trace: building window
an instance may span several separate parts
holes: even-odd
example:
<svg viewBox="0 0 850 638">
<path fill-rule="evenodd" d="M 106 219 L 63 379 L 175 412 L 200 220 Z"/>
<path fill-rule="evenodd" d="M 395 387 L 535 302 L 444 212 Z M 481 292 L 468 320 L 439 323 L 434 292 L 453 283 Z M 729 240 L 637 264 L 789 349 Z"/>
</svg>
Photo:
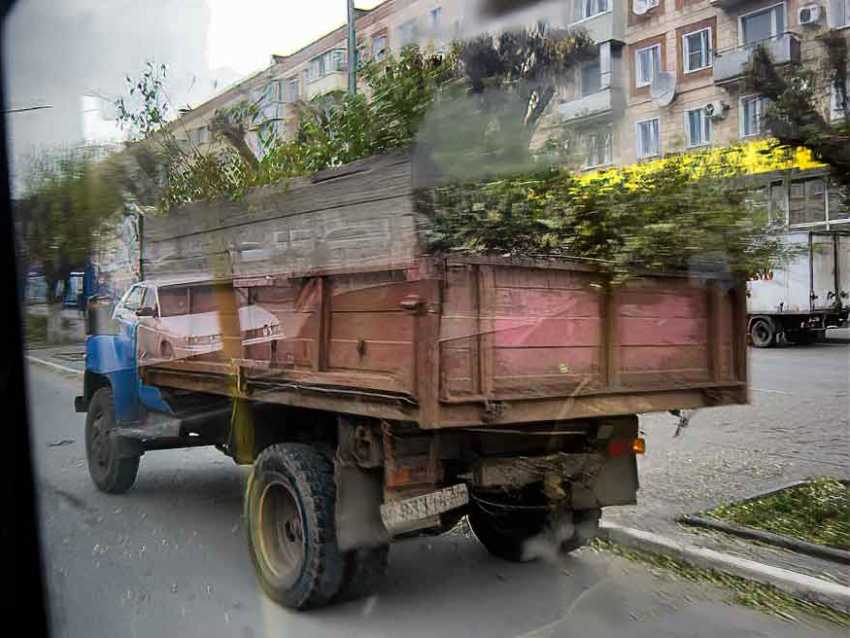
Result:
<svg viewBox="0 0 850 638">
<path fill-rule="evenodd" d="M 189 132 L 189 138 L 192 143 L 197 144 L 202 144 L 206 143 L 209 139 L 209 128 L 205 127 L 200 127 Z"/>
<path fill-rule="evenodd" d="M 637 122 L 637 155 L 639 159 L 654 157 L 660 155 L 660 122 L 659 118 L 654 118 Z"/>
<path fill-rule="evenodd" d="M 323 77 L 331 72 L 345 71 L 345 51 L 341 50 L 333 50 L 325 53 L 310 60 L 309 75 L 309 79 L 314 80 Z"/>
<path fill-rule="evenodd" d="M 832 120 L 844 119 L 850 109 L 850 78 L 846 78 L 844 92 L 840 91 L 840 82 L 833 82 L 830 86 L 830 115 Z"/>
<path fill-rule="evenodd" d="M 841 223 L 850 223 L 850 208 L 845 204 L 846 198 L 846 194 L 843 188 L 839 184 L 832 180 L 830 180 L 828 192 L 828 220 L 830 224 Z"/>
<path fill-rule="evenodd" d="M 688 147 L 696 147 L 710 144 L 712 140 L 712 122 L 706 113 L 705 108 L 699 108 L 685 111 L 685 125 Z"/>
<path fill-rule="evenodd" d="M 789 227 L 818 225 L 826 223 L 826 186 L 824 178 L 812 178 L 803 180 L 795 180 L 791 183 L 789 201 Z"/>
<path fill-rule="evenodd" d="M 764 107 L 766 103 L 766 99 L 759 96 L 745 96 L 740 99 L 739 117 L 740 119 L 740 137 L 747 137 L 761 135 L 763 127 Z"/>
<path fill-rule="evenodd" d="M 280 101 L 281 97 L 281 80 L 273 80 L 267 85 L 265 94 L 267 99 L 273 102 Z"/>
<path fill-rule="evenodd" d="M 601 90 L 601 71 L 600 58 L 598 55 L 591 60 L 583 62 L 581 66 L 581 91 L 583 97 Z"/>
<path fill-rule="evenodd" d="M 592 132 L 586 135 L 584 140 L 585 156 L 583 167 L 587 169 L 595 168 L 609 165 L 613 163 L 613 137 L 611 129 L 609 128 L 604 130 Z"/>
<path fill-rule="evenodd" d="M 430 11 L 431 28 L 438 29 L 441 25 L 442 20 L 443 8 L 441 7 L 436 7 Z"/>
<path fill-rule="evenodd" d="M 416 19 L 412 19 L 403 24 L 399 29 L 401 46 L 404 47 L 416 43 L 418 38 L 418 28 Z"/>
<path fill-rule="evenodd" d="M 740 27 L 739 31 L 741 44 L 749 46 L 784 33 L 785 29 L 785 4 L 781 3 L 740 16 Z"/>
<path fill-rule="evenodd" d="M 372 37 L 372 57 L 374 61 L 379 62 L 386 58 L 387 55 L 388 39 L 386 35 Z"/>
<path fill-rule="evenodd" d="M 286 101 L 291 103 L 297 101 L 299 97 L 299 81 L 297 77 L 287 79 L 286 86 Z"/>
<path fill-rule="evenodd" d="M 850 0 L 830 0 L 828 9 L 829 13 L 829 25 L 833 28 L 842 28 L 850 25 Z"/>
<path fill-rule="evenodd" d="M 579 21 L 610 11 L 610 0 L 574 0 L 574 21 Z"/>
<path fill-rule="evenodd" d="M 713 63 L 711 45 L 711 27 L 683 35 L 683 64 L 685 73 L 689 73 L 710 67 Z"/>
<path fill-rule="evenodd" d="M 659 43 L 645 48 L 637 49 L 635 53 L 636 83 L 637 87 L 649 86 L 661 69 L 661 47 Z"/>
</svg>

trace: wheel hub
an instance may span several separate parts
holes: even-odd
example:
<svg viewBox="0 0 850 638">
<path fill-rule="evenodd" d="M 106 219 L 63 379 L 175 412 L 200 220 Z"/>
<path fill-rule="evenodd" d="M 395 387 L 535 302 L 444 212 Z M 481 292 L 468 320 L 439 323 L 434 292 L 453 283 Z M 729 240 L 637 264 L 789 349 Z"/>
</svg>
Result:
<svg viewBox="0 0 850 638">
<path fill-rule="evenodd" d="M 289 486 L 282 483 L 272 483 L 265 487 L 261 497 L 259 510 L 260 522 L 260 548 L 265 562 L 274 574 L 289 586 L 297 580 L 305 557 L 305 544 L 300 507 L 296 498 Z"/>
</svg>

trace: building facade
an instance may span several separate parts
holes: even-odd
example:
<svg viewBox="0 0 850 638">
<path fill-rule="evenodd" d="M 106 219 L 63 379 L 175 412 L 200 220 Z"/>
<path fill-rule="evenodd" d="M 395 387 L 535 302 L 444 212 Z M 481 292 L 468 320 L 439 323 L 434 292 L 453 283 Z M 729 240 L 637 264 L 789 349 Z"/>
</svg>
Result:
<svg viewBox="0 0 850 638">
<path fill-rule="evenodd" d="M 819 36 L 832 28 L 850 37 L 850 0 L 543 0 L 525 12 L 543 25 L 586 29 L 597 45 L 597 55 L 576 69 L 541 121 L 539 140 L 564 132 L 583 171 L 624 165 L 766 137 L 760 117 L 766 104 L 760 96 L 747 94 L 741 79 L 754 44 L 765 43 L 777 64 L 819 67 L 827 55 Z M 213 143 L 208 124 L 215 111 L 244 101 L 256 104 L 262 113 L 248 139 L 257 156 L 263 154 L 263 140 L 276 136 L 286 138 L 296 127 L 294 103 L 347 87 L 347 29 L 343 25 L 289 56 L 273 56 L 271 65 L 182 116 L 176 129 L 185 141 L 206 149 Z M 398 54 L 405 45 L 415 43 L 438 52 L 456 38 L 469 37 L 488 27 L 501 28 L 501 22 L 481 22 L 480 0 L 388 0 L 370 11 L 359 11 L 356 19 L 358 56 L 380 59 L 389 53 Z M 809 172 L 800 176 L 776 175 L 764 188 L 765 201 L 786 223 L 795 228 L 821 228 L 850 222 L 839 203 L 839 194 L 824 175 Z M 826 117 L 842 117 L 831 96 L 825 95 L 822 106 Z"/>
</svg>

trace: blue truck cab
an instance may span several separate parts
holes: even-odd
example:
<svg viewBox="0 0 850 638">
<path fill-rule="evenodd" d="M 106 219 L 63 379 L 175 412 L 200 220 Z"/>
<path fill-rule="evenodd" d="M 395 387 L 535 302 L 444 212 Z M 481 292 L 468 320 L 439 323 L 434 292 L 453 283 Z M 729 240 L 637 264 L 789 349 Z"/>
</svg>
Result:
<svg viewBox="0 0 850 638">
<path fill-rule="evenodd" d="M 141 284 L 134 284 L 122 297 L 111 312 L 110 321 L 98 322 L 97 334 L 90 334 L 86 340 L 86 351 L 83 395 L 75 397 L 75 411 L 86 412 L 94 394 L 99 388 L 108 387 L 112 390 L 114 416 L 117 423 L 129 423 L 141 421 L 148 410 L 172 414 L 170 406 L 163 399 L 158 389 L 143 384 L 139 375 L 137 354 L 138 320 L 134 313 L 127 311 L 125 302 Z"/>
</svg>

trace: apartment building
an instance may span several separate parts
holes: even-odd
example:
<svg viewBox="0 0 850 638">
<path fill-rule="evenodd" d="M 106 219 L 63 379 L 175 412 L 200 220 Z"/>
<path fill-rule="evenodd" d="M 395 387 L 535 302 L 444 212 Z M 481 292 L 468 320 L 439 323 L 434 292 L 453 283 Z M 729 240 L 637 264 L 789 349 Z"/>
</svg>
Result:
<svg viewBox="0 0 850 638">
<path fill-rule="evenodd" d="M 764 102 L 760 96 L 747 94 L 742 85 L 743 72 L 754 43 L 766 43 L 776 64 L 819 65 L 826 55 L 823 44 L 816 39 L 830 28 L 850 34 L 850 0 L 548 0 L 536 4 L 533 12 L 549 25 L 585 28 L 596 43 L 598 54 L 578 67 L 541 121 L 538 142 L 566 130 L 584 170 L 627 164 L 764 137 L 761 120 Z M 262 113 L 247 139 L 257 154 L 262 155 L 262 139 L 290 136 L 296 127 L 294 103 L 347 87 L 347 29 L 342 26 L 288 56 L 273 56 L 271 65 L 182 116 L 176 125 L 179 135 L 202 149 L 212 143 L 208 122 L 216 111 L 246 101 L 257 105 Z M 356 18 L 358 57 L 378 59 L 413 42 L 438 51 L 455 38 L 470 35 L 471 14 L 477 10 L 474 0 L 388 0 L 369 11 L 359 10 Z M 763 188 L 765 203 L 793 228 L 828 227 L 850 221 L 839 205 L 840 195 L 823 174 L 809 173 L 800 176 L 774 175 Z M 822 107 L 831 118 L 841 115 L 827 96 Z"/>
<path fill-rule="evenodd" d="M 850 0 L 572 0 L 582 6 L 579 15 L 594 14 L 572 24 L 586 24 L 598 31 L 605 24 L 598 59 L 583 65 L 570 92 L 557 107 L 562 125 L 574 132 L 583 167 L 589 170 L 662 158 L 674 154 L 763 138 L 769 133 L 761 129 L 764 98 L 746 93 L 742 79 L 753 45 L 763 42 L 778 65 L 794 64 L 817 68 L 825 60 L 826 50 L 817 37 L 829 29 L 845 29 L 850 38 Z M 828 182 L 824 170 L 800 175 L 768 175 L 761 190 L 766 205 L 792 228 L 822 228 L 850 222 L 840 206 L 839 190 Z M 829 117 L 843 116 L 836 108 L 834 96 L 824 96 L 822 108 Z"/>
<path fill-rule="evenodd" d="M 255 126 L 248 134 L 247 141 L 258 156 L 263 154 L 263 141 L 273 137 L 286 138 L 297 128 L 295 102 L 347 89 L 347 26 L 342 26 L 287 56 L 273 55 L 269 67 L 255 74 L 181 116 L 175 127 L 178 137 L 202 150 L 210 149 L 214 142 L 209 129 L 210 120 L 217 110 L 230 108 L 242 102 L 257 105 L 259 112 Z M 397 55 L 406 45 L 415 43 L 439 53 L 457 35 L 462 19 L 463 0 L 388 0 L 370 10 L 357 10 L 356 22 L 358 57 L 380 60 L 390 54 Z"/>
</svg>

